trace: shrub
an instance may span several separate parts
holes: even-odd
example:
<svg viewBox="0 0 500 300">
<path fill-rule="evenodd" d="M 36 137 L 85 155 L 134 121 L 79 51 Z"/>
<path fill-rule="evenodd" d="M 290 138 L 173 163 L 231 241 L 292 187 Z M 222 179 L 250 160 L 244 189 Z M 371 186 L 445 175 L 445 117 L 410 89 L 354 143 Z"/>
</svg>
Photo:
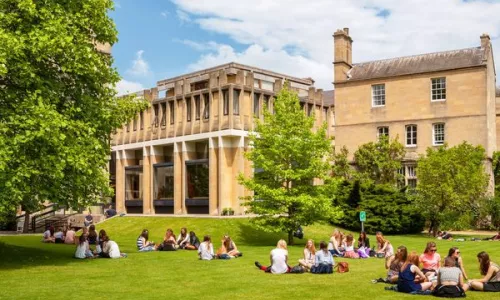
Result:
<svg viewBox="0 0 500 300">
<path fill-rule="evenodd" d="M 399 190 L 391 185 L 373 184 L 366 186 L 361 185 L 358 181 L 350 182 L 345 181 L 340 185 L 339 190 L 333 204 L 341 206 L 344 212 L 344 217 L 336 224 L 353 231 L 359 231 L 361 227 L 359 216 L 359 211 L 365 211 L 367 216 L 367 221 L 364 223 L 365 231 L 372 233 L 379 230 L 388 234 L 411 233 L 416 233 L 422 230 L 425 221 L 416 209 L 411 198 L 405 189 Z"/>
</svg>

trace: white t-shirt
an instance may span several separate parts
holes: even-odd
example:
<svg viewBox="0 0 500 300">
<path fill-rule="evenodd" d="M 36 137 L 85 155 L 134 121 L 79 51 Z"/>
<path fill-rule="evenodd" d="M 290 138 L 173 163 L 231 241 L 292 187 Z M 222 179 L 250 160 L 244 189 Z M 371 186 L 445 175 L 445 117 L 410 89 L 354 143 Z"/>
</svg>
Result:
<svg viewBox="0 0 500 300">
<path fill-rule="evenodd" d="M 276 248 L 271 251 L 272 263 L 271 272 L 275 274 L 282 274 L 287 272 L 288 270 L 287 260 L 288 252 L 287 250 Z"/>
<path fill-rule="evenodd" d="M 214 256 L 213 244 L 211 243 L 210 242 L 209 246 L 207 242 L 202 242 L 199 247 L 198 252 L 200 254 L 200 258 L 203 260 L 212 260 Z"/>
<path fill-rule="evenodd" d="M 109 240 L 111 241 L 106 242 L 104 247 L 103 252 L 109 254 L 110 258 L 120 258 L 121 256 L 121 254 L 118 246 L 116 242 Z"/>
<path fill-rule="evenodd" d="M 44 239 L 48 239 L 51 235 L 50 230 L 48 230 L 43 233 L 43 237 Z"/>
<path fill-rule="evenodd" d="M 63 232 L 59 231 L 54 233 L 54 238 L 59 239 L 63 239 L 64 237 L 64 236 Z"/>
<path fill-rule="evenodd" d="M 78 258 L 82 259 L 86 258 L 86 250 L 87 250 L 89 246 L 87 241 L 85 241 L 85 242 L 81 244 L 79 243 L 76 250 L 75 254 L 75 258 Z"/>
</svg>

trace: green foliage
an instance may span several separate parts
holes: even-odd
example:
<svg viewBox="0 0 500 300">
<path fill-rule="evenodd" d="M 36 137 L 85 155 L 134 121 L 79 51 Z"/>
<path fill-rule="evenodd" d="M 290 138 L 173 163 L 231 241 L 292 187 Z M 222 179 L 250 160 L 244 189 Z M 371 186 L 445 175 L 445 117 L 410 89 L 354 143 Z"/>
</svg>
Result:
<svg viewBox="0 0 500 300">
<path fill-rule="evenodd" d="M 256 128 L 254 133 L 250 135 L 251 149 L 245 155 L 261 172 L 250 178 L 245 178 L 241 173 L 238 181 L 248 189 L 254 192 L 254 196 L 244 197 L 245 205 L 249 207 L 249 212 L 259 216 L 251 220 L 256 227 L 269 231 L 288 232 L 289 242 L 293 243 L 293 231 L 300 225 L 305 226 L 320 220 L 336 219 L 341 215 L 340 211 L 331 205 L 331 196 L 326 195 L 327 187 L 312 184 L 314 179 L 325 179 L 330 169 L 331 142 L 326 136 L 326 124 L 313 132 L 314 117 L 307 117 L 300 107 L 297 94 L 289 90 L 286 83 L 284 88 L 279 93 L 275 102 L 275 115 L 264 110 L 264 122 L 256 121 Z"/>
<path fill-rule="evenodd" d="M 334 154 L 333 159 L 334 163 L 333 168 L 333 174 L 331 174 L 335 177 L 339 177 L 344 179 L 347 180 L 351 179 L 353 170 L 352 169 L 349 162 L 348 155 L 348 150 L 344 145 L 340 150 L 340 152 Z"/>
<path fill-rule="evenodd" d="M 489 176 L 485 172 L 483 165 L 486 155 L 484 149 L 480 146 L 475 147 L 463 141 L 462 144 L 449 148 L 445 145 L 436 149 L 431 147 L 427 149 L 427 155 L 420 158 L 417 165 L 419 182 L 416 196 L 417 206 L 430 223 L 430 228 L 435 234 L 443 222 L 451 216 L 458 216 L 474 212 L 474 214 L 458 220 L 463 224 L 475 219 L 481 199 L 485 196 L 487 189 Z"/>
<path fill-rule="evenodd" d="M 355 177 L 363 182 L 370 181 L 379 184 L 396 184 L 399 176 L 397 172 L 401 167 L 401 162 L 405 155 L 405 150 L 403 145 L 398 141 L 397 137 L 391 140 L 385 136 L 381 136 L 377 142 L 370 142 L 360 146 L 354 154 L 354 160 L 358 172 L 355 173 Z"/>
<path fill-rule="evenodd" d="M 369 233 L 374 233 L 379 230 L 389 234 L 402 233 L 406 234 L 411 233 L 417 233 L 421 231 L 424 225 L 424 219 L 418 212 L 415 207 L 412 200 L 404 190 L 395 189 L 394 185 L 382 184 L 367 184 L 363 185 L 356 181 L 352 182 L 344 181 L 334 202 L 335 205 L 340 205 L 344 212 L 344 217 L 336 224 L 342 227 L 355 231 L 359 231 L 361 227 L 359 216 L 359 211 L 366 211 L 367 220 L 364 224 L 365 231 Z"/>
<path fill-rule="evenodd" d="M 62 1 L 3 0 L 0 5 L 0 211 L 22 204 L 26 210 L 35 210 L 45 200 L 73 207 L 90 204 L 113 192 L 109 187 L 109 176 L 106 169 L 110 152 L 110 134 L 147 106 L 147 102 L 126 97 L 117 99 L 114 87 L 120 78 L 116 70 L 111 67 L 113 58 L 96 50 L 95 43 L 114 45 L 117 34 L 114 23 L 107 14 L 112 7 L 112 0 Z"/>
</svg>

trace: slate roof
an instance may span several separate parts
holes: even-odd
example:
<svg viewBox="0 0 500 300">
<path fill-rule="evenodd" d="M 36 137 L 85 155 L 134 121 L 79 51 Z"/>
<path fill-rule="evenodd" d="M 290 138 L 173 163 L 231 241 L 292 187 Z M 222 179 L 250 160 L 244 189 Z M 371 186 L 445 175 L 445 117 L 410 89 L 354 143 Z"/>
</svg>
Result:
<svg viewBox="0 0 500 300">
<path fill-rule="evenodd" d="M 323 105 L 328 107 L 330 106 L 334 106 L 335 102 L 335 90 L 331 90 L 327 91 L 323 91 Z"/>
<path fill-rule="evenodd" d="M 484 51 L 481 47 L 475 47 L 464 49 L 440 52 L 410 56 L 360 63 L 354 64 L 352 68 L 348 73 L 348 81 L 354 81 L 388 77 L 415 74 L 472 67 L 485 65 L 486 61 L 483 61 Z"/>
</svg>

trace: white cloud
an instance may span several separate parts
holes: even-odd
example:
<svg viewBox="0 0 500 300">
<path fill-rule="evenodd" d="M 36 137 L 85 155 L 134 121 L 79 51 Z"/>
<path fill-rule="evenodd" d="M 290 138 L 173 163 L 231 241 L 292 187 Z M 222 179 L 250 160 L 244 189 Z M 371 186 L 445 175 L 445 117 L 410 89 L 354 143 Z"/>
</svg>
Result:
<svg viewBox="0 0 500 300">
<path fill-rule="evenodd" d="M 167 11 L 162 11 L 160 14 L 162 17 L 167 18 L 169 14 L 169 12 Z"/>
<path fill-rule="evenodd" d="M 176 10 L 176 12 L 177 16 L 181 23 L 181 24 L 186 22 L 190 22 L 191 20 L 190 16 L 184 11 L 180 10 Z"/>
<path fill-rule="evenodd" d="M 127 94 L 143 90 L 145 89 L 143 85 L 141 83 L 129 81 L 122 79 L 117 83 L 116 87 L 115 87 L 118 93 L 118 96 Z"/>
<path fill-rule="evenodd" d="M 132 76 L 137 77 L 144 77 L 150 75 L 151 73 L 148 62 L 143 58 L 144 50 L 139 50 L 136 54 L 136 59 L 132 61 L 132 65 L 131 68 L 126 71 L 126 73 Z"/>
<path fill-rule="evenodd" d="M 176 39 L 174 39 L 174 42 L 177 42 L 185 45 L 198 51 L 211 51 L 218 50 L 220 45 L 220 44 L 217 43 L 213 41 L 205 42 L 198 42 L 186 39 L 182 40 Z"/>
<path fill-rule="evenodd" d="M 329 0 L 266 0 L 240 1 L 236 6 L 232 0 L 195 1 L 184 0 L 173 0 L 178 7 L 177 13 L 182 12 L 193 22 L 198 24 L 204 30 L 228 36 L 236 42 L 247 45 L 248 48 L 239 53 L 232 52 L 237 58 L 252 61 L 251 54 L 260 46 L 260 56 L 272 57 L 276 60 L 259 66 L 268 69 L 281 66 L 290 69 L 299 62 L 302 68 L 310 67 L 309 72 L 300 76 L 310 76 L 317 80 L 317 87 L 329 89 L 333 80 L 333 32 L 339 28 L 350 27 L 350 33 L 353 39 L 353 59 L 355 63 L 365 61 L 408 55 L 479 46 L 479 36 L 486 31 L 490 34 L 497 61 L 497 70 L 500 74 L 500 8 L 500 1 L 477 1 L 447 0 L 433 1 L 411 0 L 360 0 L 356 1 L 344 0 L 333 1 Z M 212 49 L 202 50 L 212 52 L 203 56 L 194 65 L 203 65 L 208 61 L 230 56 L 227 48 L 219 47 L 214 54 Z M 307 70 L 300 70 L 297 66 L 297 74 Z"/>
</svg>

